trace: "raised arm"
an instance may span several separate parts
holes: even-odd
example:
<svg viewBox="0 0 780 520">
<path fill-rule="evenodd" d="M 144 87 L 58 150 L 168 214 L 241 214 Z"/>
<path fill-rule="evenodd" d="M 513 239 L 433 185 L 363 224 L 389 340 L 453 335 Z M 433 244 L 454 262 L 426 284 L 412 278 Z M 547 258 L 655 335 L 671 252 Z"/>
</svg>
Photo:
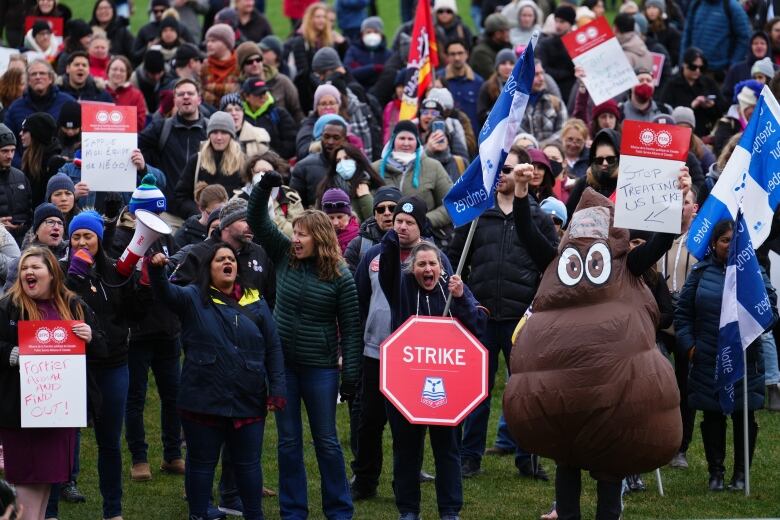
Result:
<svg viewBox="0 0 780 520">
<path fill-rule="evenodd" d="M 530 203 L 528 199 L 528 185 L 534 170 L 533 164 L 519 164 L 514 167 L 513 173 L 515 181 L 515 198 L 513 204 L 513 214 L 517 236 L 526 246 L 528 252 L 540 272 L 544 272 L 547 267 L 557 254 L 556 247 L 547 240 L 534 221 L 531 214 Z"/>
<path fill-rule="evenodd" d="M 267 172 L 261 179 L 252 191 L 248 204 L 247 215 L 247 221 L 255 235 L 253 240 L 263 247 L 275 265 L 280 265 L 289 253 L 291 243 L 290 239 L 279 230 L 271 219 L 268 213 L 268 201 L 272 188 L 282 186 L 282 178 L 277 172 Z"/>
</svg>

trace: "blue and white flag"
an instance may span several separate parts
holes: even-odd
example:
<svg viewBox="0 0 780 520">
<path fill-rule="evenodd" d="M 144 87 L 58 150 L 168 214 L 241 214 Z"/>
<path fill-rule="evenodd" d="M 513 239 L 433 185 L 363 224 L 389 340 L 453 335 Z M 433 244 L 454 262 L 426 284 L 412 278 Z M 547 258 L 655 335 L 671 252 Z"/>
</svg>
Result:
<svg viewBox="0 0 780 520">
<path fill-rule="evenodd" d="M 780 202 L 780 106 L 769 89 L 765 85 L 749 122 L 738 144 L 715 185 L 688 231 L 687 248 L 694 257 L 702 260 L 706 255 L 713 228 L 718 221 L 725 219 L 735 220 L 738 210 L 742 211 L 752 243 L 756 248 L 761 246 L 769 234 L 774 211 Z"/>
<path fill-rule="evenodd" d="M 461 226 L 470 222 L 494 206 L 494 195 L 500 170 L 516 136 L 520 130 L 522 121 L 530 95 L 535 72 L 534 53 L 537 38 L 532 38 L 514 67 L 479 134 L 479 154 L 456 182 L 444 199 L 444 204 L 455 226 Z"/>
<path fill-rule="evenodd" d="M 744 376 L 743 351 L 773 323 L 773 312 L 745 219 L 739 210 L 730 245 L 723 292 L 715 378 L 721 408 L 724 414 L 731 414 L 735 408 L 734 385 Z"/>
</svg>

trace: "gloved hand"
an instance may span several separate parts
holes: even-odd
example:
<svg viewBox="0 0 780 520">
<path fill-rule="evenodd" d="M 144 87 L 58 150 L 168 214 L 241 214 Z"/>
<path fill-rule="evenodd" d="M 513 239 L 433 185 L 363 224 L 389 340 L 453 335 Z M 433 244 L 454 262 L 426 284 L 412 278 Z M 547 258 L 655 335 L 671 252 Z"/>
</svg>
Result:
<svg viewBox="0 0 780 520">
<path fill-rule="evenodd" d="M 268 411 L 282 411 L 286 406 L 286 398 L 278 396 L 267 396 L 267 407 Z"/>
<path fill-rule="evenodd" d="M 107 194 L 104 203 L 104 207 L 105 209 L 104 214 L 107 219 L 110 220 L 116 219 L 119 215 L 120 211 L 124 205 L 124 202 L 121 197 L 118 193 L 110 192 L 112 193 Z"/>
<path fill-rule="evenodd" d="M 354 400 L 356 392 L 356 385 L 352 383 L 342 382 L 340 388 L 340 398 L 342 402 L 350 402 Z"/>
<path fill-rule="evenodd" d="M 69 275 L 77 275 L 83 277 L 87 276 L 91 268 L 94 263 L 94 259 L 87 249 L 79 249 L 72 253 L 69 265 L 68 272 Z"/>
<path fill-rule="evenodd" d="M 18 346 L 14 346 L 11 350 L 10 354 L 9 355 L 9 366 L 14 367 L 14 366 L 18 366 L 19 362 L 19 348 Z"/>
<path fill-rule="evenodd" d="M 280 187 L 284 183 L 280 174 L 274 171 L 269 171 L 263 175 L 257 184 L 260 188 L 266 190 L 270 190 L 275 187 Z"/>
</svg>

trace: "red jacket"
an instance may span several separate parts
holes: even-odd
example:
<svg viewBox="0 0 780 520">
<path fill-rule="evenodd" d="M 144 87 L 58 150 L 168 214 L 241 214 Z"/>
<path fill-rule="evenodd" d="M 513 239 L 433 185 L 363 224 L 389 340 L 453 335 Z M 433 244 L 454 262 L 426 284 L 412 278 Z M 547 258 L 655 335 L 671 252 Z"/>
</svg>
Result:
<svg viewBox="0 0 780 520">
<path fill-rule="evenodd" d="M 146 122 L 147 108 L 144 96 L 140 90 L 128 83 L 113 90 L 110 86 L 106 85 L 106 90 L 112 97 L 117 105 L 122 106 L 135 106 L 137 109 L 137 131 L 141 131 L 145 126 Z"/>
</svg>

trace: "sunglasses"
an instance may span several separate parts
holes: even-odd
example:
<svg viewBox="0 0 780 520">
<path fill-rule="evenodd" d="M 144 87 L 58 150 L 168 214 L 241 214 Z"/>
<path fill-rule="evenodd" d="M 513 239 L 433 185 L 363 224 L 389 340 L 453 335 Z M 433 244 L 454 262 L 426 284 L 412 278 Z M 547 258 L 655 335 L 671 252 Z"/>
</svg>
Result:
<svg viewBox="0 0 780 520">
<path fill-rule="evenodd" d="M 262 63 L 263 61 L 262 57 L 251 57 L 247 59 L 246 59 L 244 63 L 247 64 L 253 64 Z"/>
<path fill-rule="evenodd" d="M 703 71 L 705 70 L 705 66 L 704 65 L 700 65 L 686 64 L 686 66 L 689 70 L 694 71 Z"/>
<path fill-rule="evenodd" d="M 389 213 L 393 213 L 397 205 L 393 204 L 389 204 L 391 205 L 380 205 L 374 208 L 375 213 L 382 214 Z"/>
<path fill-rule="evenodd" d="M 610 156 L 598 157 L 598 156 L 593 159 L 592 163 L 595 164 L 600 165 L 605 163 L 609 165 L 613 165 L 617 163 L 618 157 L 616 156 Z"/>
<path fill-rule="evenodd" d="M 505 165 L 501 167 L 501 173 L 504 174 L 508 175 L 511 174 L 514 168 L 513 166 Z"/>
<path fill-rule="evenodd" d="M 326 202 L 322 203 L 323 209 L 330 210 L 349 208 L 351 203 L 343 201 L 337 201 L 335 202 Z"/>
<path fill-rule="evenodd" d="M 450 9 L 444 8 L 437 10 L 437 13 L 450 14 L 454 14 L 454 11 Z"/>
</svg>

